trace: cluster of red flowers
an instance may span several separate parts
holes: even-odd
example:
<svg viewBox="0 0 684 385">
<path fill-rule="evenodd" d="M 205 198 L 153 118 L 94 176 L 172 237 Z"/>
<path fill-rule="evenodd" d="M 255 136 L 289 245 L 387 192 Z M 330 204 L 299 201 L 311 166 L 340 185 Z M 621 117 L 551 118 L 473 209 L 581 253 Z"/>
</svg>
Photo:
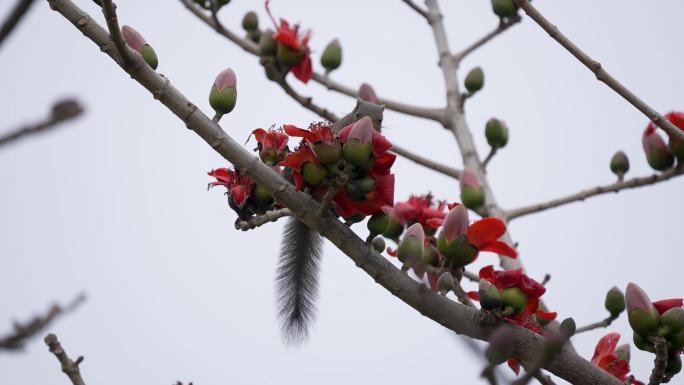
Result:
<svg viewBox="0 0 684 385">
<path fill-rule="evenodd" d="M 273 39 L 278 45 L 277 51 L 277 56 L 281 64 L 289 67 L 294 76 L 302 82 L 307 83 L 311 78 L 313 73 L 309 47 L 308 43 L 311 35 L 311 31 L 300 32 L 298 25 L 291 26 L 287 21 L 281 18 L 278 24 L 272 15 L 269 6 L 270 0 L 266 0 L 265 4 L 267 12 L 276 29 Z"/>
<path fill-rule="evenodd" d="M 628 344 L 624 344 L 618 347 L 617 345 L 621 335 L 617 333 L 609 333 L 600 339 L 596 346 L 591 362 L 598 367 L 606 371 L 624 382 L 630 380 L 629 374 L 630 370 L 629 362 L 630 360 L 630 348 Z M 630 385 L 643 385 L 643 383 L 637 380 L 631 379 Z"/>
<path fill-rule="evenodd" d="M 336 214 L 347 220 L 358 221 L 366 216 L 382 212 L 383 207 L 394 205 L 394 175 L 389 171 L 397 156 L 388 152 L 391 147 L 390 141 L 374 129 L 371 119 L 366 117 L 335 132 L 329 124 L 319 123 L 310 125 L 307 130 L 291 125 L 284 125 L 282 130 L 257 129 L 252 132 L 258 144 L 256 149 L 262 161 L 290 180 L 299 191 L 307 190 L 315 199 L 320 200 L 333 188 L 332 206 Z M 229 203 L 242 219 L 249 216 L 262 213 L 277 206 L 270 193 L 236 170 L 218 169 L 208 174 L 218 179 L 209 186 L 223 185 L 228 188 Z M 302 139 L 299 145 L 292 151 L 287 147 L 291 137 Z"/>
</svg>

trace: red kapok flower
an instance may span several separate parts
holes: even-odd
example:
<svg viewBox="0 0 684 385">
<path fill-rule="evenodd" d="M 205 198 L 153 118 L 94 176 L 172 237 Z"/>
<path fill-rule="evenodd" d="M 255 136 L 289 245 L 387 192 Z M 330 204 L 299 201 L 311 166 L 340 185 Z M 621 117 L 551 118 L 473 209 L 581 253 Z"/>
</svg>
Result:
<svg viewBox="0 0 684 385">
<path fill-rule="evenodd" d="M 287 146 L 289 138 L 287 135 L 281 132 L 270 129 L 268 131 L 261 128 L 251 131 L 258 143 L 259 156 L 266 164 L 273 165 L 283 160 L 288 150 Z"/>
<path fill-rule="evenodd" d="M 626 381 L 630 372 L 629 361 L 630 357 L 629 349 L 629 345 L 623 345 L 618 348 L 617 344 L 620 338 L 620 334 L 616 333 L 609 333 L 600 339 L 596 346 L 591 362 L 598 367 L 606 371 L 622 381 Z M 632 384 L 641 383 L 637 381 Z"/>
<path fill-rule="evenodd" d="M 427 231 L 436 229 L 442 225 L 445 215 L 444 210 L 447 204 L 443 201 L 438 201 L 436 207 L 431 194 L 427 194 L 421 196 L 411 195 L 407 201 L 396 203 L 394 212 L 397 218 L 400 223 L 410 223 L 417 222 L 421 224 Z"/>
<path fill-rule="evenodd" d="M 250 178 L 236 170 L 232 170 L 225 168 L 221 168 L 209 171 L 208 175 L 216 178 L 216 181 L 209 184 L 209 188 L 221 185 L 227 188 L 231 206 L 235 205 L 238 209 L 242 209 L 250 196 L 251 196 L 254 186 L 254 184 Z"/>
<path fill-rule="evenodd" d="M 674 158 L 664 140 L 657 132 L 655 126 L 651 122 L 644 131 L 642 138 L 642 145 L 645 152 L 648 164 L 655 170 L 659 171 L 663 171 L 671 167 L 674 163 Z"/>
<path fill-rule="evenodd" d="M 292 172 L 292 176 L 295 186 L 298 191 L 301 191 L 304 184 L 304 166 L 308 163 L 310 163 L 318 169 L 323 170 L 319 162 L 311 148 L 303 141 L 296 150 L 286 155 L 285 159 L 277 165 L 289 168 Z"/>
<path fill-rule="evenodd" d="M 299 28 L 296 24 L 293 28 L 285 19 L 280 19 L 278 24 L 271 14 L 269 4 L 271 0 L 266 0 L 265 5 L 267 12 L 273 23 L 276 29 L 272 39 L 291 50 L 293 55 L 287 55 L 292 58 L 292 62 L 282 63 L 286 65 L 291 65 L 291 71 L 295 77 L 306 84 L 312 77 L 313 72 L 308 43 L 311 33 L 310 31 L 306 31 L 302 34 L 299 33 Z"/>
</svg>

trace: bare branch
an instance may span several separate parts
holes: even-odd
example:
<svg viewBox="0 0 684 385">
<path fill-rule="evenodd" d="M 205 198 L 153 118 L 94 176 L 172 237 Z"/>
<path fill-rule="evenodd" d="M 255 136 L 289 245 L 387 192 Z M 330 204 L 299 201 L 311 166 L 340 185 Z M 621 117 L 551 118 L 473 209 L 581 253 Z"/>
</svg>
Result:
<svg viewBox="0 0 684 385">
<path fill-rule="evenodd" d="M 461 175 L 461 170 L 456 169 L 436 162 L 431 160 L 409 151 L 402 147 L 397 145 L 393 144 L 391 151 L 397 154 L 418 164 L 426 167 L 435 171 L 451 177 L 457 179 L 459 179 Z"/>
<path fill-rule="evenodd" d="M 79 116 L 84 112 L 83 108 L 77 101 L 70 99 L 65 99 L 54 104 L 50 116 L 42 121 L 13 130 L 2 136 L 0 136 L 0 147 L 11 143 L 25 136 L 34 134 L 44 132 L 59 125 L 61 123 L 70 120 Z"/>
<path fill-rule="evenodd" d="M 684 140 L 684 132 L 676 127 L 655 110 L 628 89 L 615 78 L 602 68 L 602 64 L 593 59 L 583 51 L 567 37 L 554 25 L 547 19 L 527 0 L 514 0 L 526 13 L 531 18 L 555 40 L 567 50 L 589 69 L 593 72 L 598 80 L 604 83 L 612 89 L 645 115 L 655 124 L 674 137 Z"/>
<path fill-rule="evenodd" d="M 472 44 L 461 51 L 453 55 L 452 59 L 457 67 L 463 59 L 471 53 L 481 47 L 488 42 L 508 29 L 513 26 L 520 22 L 522 18 L 518 14 L 516 16 L 509 18 L 505 21 L 501 21 L 495 29 Z"/>
<path fill-rule="evenodd" d="M 54 354 L 60 363 L 63 371 L 69 378 L 73 385 L 86 385 L 80 373 L 79 365 L 83 360 L 83 356 L 80 356 L 74 361 L 68 356 L 55 334 L 48 334 L 44 340 L 49 349 L 50 352 Z"/>
<path fill-rule="evenodd" d="M 191 0 L 180 0 L 185 6 L 189 10 L 199 19 L 232 42 L 236 44 L 249 53 L 258 57 L 260 56 L 259 48 L 255 43 L 232 32 L 218 21 L 207 15 Z M 427 108 L 414 106 L 378 97 L 378 104 L 383 104 L 389 109 L 398 112 L 441 122 L 445 111 L 441 108 Z M 357 90 L 334 81 L 324 74 L 313 72 L 313 80 L 329 89 L 346 95 L 357 99 Z"/>
<path fill-rule="evenodd" d="M 427 20 L 429 17 L 427 11 L 426 11 L 416 4 L 411 0 L 401 0 L 420 15 Z"/>
<path fill-rule="evenodd" d="M 73 300 L 65 306 L 61 306 L 57 304 L 53 304 L 45 315 L 36 316 L 28 322 L 23 324 L 16 322 L 14 324 L 14 332 L 0 339 L 0 350 L 19 350 L 24 348 L 27 341 L 38 334 L 53 322 L 58 317 L 69 313 L 73 311 L 83 303 L 86 299 L 85 294 L 81 293 Z"/>
<path fill-rule="evenodd" d="M 287 208 L 281 208 L 283 209 L 272 210 L 260 215 L 255 216 L 246 220 L 237 219 L 235 223 L 235 228 L 239 230 L 246 231 L 256 228 L 270 222 L 274 222 L 283 217 L 288 216 L 292 216 L 292 212 Z"/>
<path fill-rule="evenodd" d="M 25 15 L 30 8 L 34 1 L 35 0 L 18 0 L 17 3 L 0 27 L 0 48 L 3 42 L 9 35 L 14 29 Z"/>
<path fill-rule="evenodd" d="M 577 334 L 588 331 L 603 327 L 603 328 L 607 327 L 612 324 L 612 322 L 618 318 L 617 316 L 613 317 L 612 315 L 601 321 L 590 324 L 576 329 L 575 335 L 576 334 Z"/>
<path fill-rule="evenodd" d="M 169 83 L 168 79 L 158 74 L 148 66 L 136 65 L 136 70 L 127 73 L 147 89 L 216 151 L 235 166 L 274 195 L 275 199 L 292 210 L 298 219 L 327 238 L 378 283 L 404 302 L 424 315 L 457 333 L 482 340 L 486 339 L 496 325 L 481 324 L 482 313 L 476 309 L 467 307 L 434 293 L 399 270 L 389 261 L 377 253 L 343 223 L 331 216 L 321 217 L 318 213 L 319 205 L 311 196 L 295 190 L 293 186 L 274 171 L 247 151 Z M 618 379 L 598 368 L 569 349 L 565 349 L 547 364 L 547 369 L 570 382 L 583 383 L 599 383 L 609 385 L 622 385 Z M 69 0 L 48 0 L 52 8 L 61 14 L 99 47 L 105 47 L 112 43 L 108 34 L 88 15 Z M 522 361 L 531 361 L 544 338 L 526 329 L 513 326 L 511 337 L 514 343 L 513 356 Z M 133 57 L 134 61 L 142 63 L 142 57 Z M 116 60 L 113 52 L 104 52 Z"/>
<path fill-rule="evenodd" d="M 535 213 L 579 201 L 583 201 L 588 198 L 612 192 L 616 193 L 622 190 L 635 188 L 660 183 L 680 175 L 684 174 L 684 167 L 679 166 L 662 173 L 644 177 L 639 177 L 620 182 L 619 181 L 611 184 L 599 186 L 560 198 L 548 201 L 514 209 L 508 211 L 506 217 L 509 221 L 519 217 Z"/>
</svg>

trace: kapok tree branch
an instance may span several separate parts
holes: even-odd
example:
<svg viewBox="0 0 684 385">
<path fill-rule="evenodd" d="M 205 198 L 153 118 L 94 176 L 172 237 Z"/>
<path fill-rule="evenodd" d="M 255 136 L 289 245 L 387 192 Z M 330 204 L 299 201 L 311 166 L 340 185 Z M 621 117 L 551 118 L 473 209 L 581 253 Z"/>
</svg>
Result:
<svg viewBox="0 0 684 385">
<path fill-rule="evenodd" d="M 258 57 L 260 56 L 259 48 L 255 43 L 232 32 L 222 24 L 218 23 L 210 16 L 206 14 L 191 0 L 180 0 L 185 6 L 189 10 L 199 19 L 217 32 L 249 53 Z M 433 120 L 441 122 L 443 118 L 444 109 L 438 108 L 428 108 L 415 106 L 378 97 L 378 104 L 384 104 L 388 109 L 409 115 Z M 313 80 L 329 89 L 348 96 L 355 98 L 357 97 L 357 90 L 342 84 L 334 81 L 324 74 L 313 72 Z"/>
<path fill-rule="evenodd" d="M 684 174 L 684 167 L 679 166 L 661 173 L 643 177 L 638 177 L 624 181 L 595 187 L 590 189 L 584 190 L 574 194 L 552 200 L 510 210 L 507 211 L 506 217 L 509 221 L 519 217 L 535 213 L 579 201 L 583 201 L 588 198 L 613 192 L 617 193 L 622 190 L 631 189 L 654 184 L 659 183 Z"/>
<path fill-rule="evenodd" d="M 7 37 L 11 33 L 28 11 L 35 0 L 18 0 L 17 3 L 0 27 L 0 48 L 3 42 Z"/>
<path fill-rule="evenodd" d="M 576 329 L 575 334 L 579 334 L 580 333 L 585 332 L 599 328 L 604 328 L 610 326 L 614 320 L 615 320 L 619 317 L 617 316 L 613 317 L 612 315 L 601 321 L 590 324 Z"/>
<path fill-rule="evenodd" d="M 60 316 L 72 312 L 86 300 L 85 294 L 81 293 L 73 300 L 65 306 L 61 306 L 57 304 L 53 304 L 45 315 L 40 315 L 36 316 L 28 322 L 23 324 L 16 322 L 14 324 L 14 331 L 10 334 L 0 339 L 0 350 L 18 350 L 23 349 L 27 341 L 38 334 L 48 326 L 56 319 Z"/>
<path fill-rule="evenodd" d="M 470 54 L 497 36 L 501 34 L 511 27 L 519 23 L 522 19 L 518 14 L 516 16 L 509 18 L 505 21 L 501 21 L 495 29 L 472 44 L 461 51 L 453 55 L 452 59 L 457 67 L 463 59 Z"/>
<path fill-rule="evenodd" d="M 164 105 L 213 148 L 218 153 L 240 170 L 272 193 L 277 201 L 289 208 L 298 219 L 327 238 L 379 284 L 420 313 L 457 333 L 482 340 L 486 339 L 496 325 L 482 324 L 482 312 L 462 305 L 434 293 L 399 270 L 389 261 L 377 253 L 344 224 L 331 216 L 319 216 L 319 204 L 309 195 L 296 191 L 292 185 L 235 141 L 173 86 L 168 79 L 158 74 L 148 66 L 142 64 L 142 57 L 134 56 L 133 61 L 137 63 L 128 74 L 147 89 Z M 547 365 L 548 370 L 575 384 L 592 384 L 623 385 L 615 377 L 600 369 L 568 349 L 564 350 Z M 51 7 L 62 15 L 102 50 L 121 65 L 111 48 L 113 43 L 106 32 L 88 15 L 69 0 L 47 0 Z M 522 362 L 532 362 L 544 338 L 520 327 L 512 327 L 512 337 L 515 348 L 512 355 Z"/>
<path fill-rule="evenodd" d="M 274 222 L 283 217 L 293 215 L 290 209 L 286 208 L 268 211 L 263 214 L 254 216 L 246 220 L 243 220 L 238 218 L 235 223 L 235 228 L 239 230 L 246 231 L 256 228 L 270 222 Z"/>
<path fill-rule="evenodd" d="M 42 121 L 19 128 L 8 132 L 0 137 L 0 147 L 11 143 L 23 137 L 47 131 L 57 126 L 61 123 L 77 117 L 83 113 L 83 108 L 77 101 L 70 99 L 65 99 L 54 104 L 50 116 Z"/>
<path fill-rule="evenodd" d="M 411 0 L 402 0 L 402 1 L 420 15 L 427 20 L 428 20 L 429 17 L 427 12 Z"/>
<path fill-rule="evenodd" d="M 649 381 L 649 385 L 660 385 L 663 381 L 667 364 L 668 357 L 667 344 L 666 340 L 660 336 L 656 336 L 654 342 L 655 352 L 654 367 L 651 374 Z"/>
<path fill-rule="evenodd" d="M 399 146 L 393 144 L 391 151 L 397 154 L 418 164 L 450 177 L 457 179 L 459 179 L 461 175 L 461 170 L 456 169 L 437 162 L 433 161 L 422 156 L 409 151 Z"/>
<path fill-rule="evenodd" d="M 612 89 L 645 115 L 655 124 L 667 132 L 671 136 L 684 140 L 684 132 L 676 127 L 631 91 L 605 70 L 599 62 L 593 59 L 575 44 L 547 19 L 527 0 L 514 0 L 526 13 L 531 18 L 555 40 L 590 70 L 594 73 L 597 79 L 605 84 Z"/>
<path fill-rule="evenodd" d="M 44 340 L 49 349 L 50 352 L 54 354 L 60 363 L 62 370 L 68 377 L 73 385 L 85 385 L 85 382 L 81 376 L 79 366 L 83 360 L 83 356 L 79 356 L 75 361 L 68 356 L 55 334 L 48 334 Z"/>
<path fill-rule="evenodd" d="M 131 55 L 127 45 L 123 38 L 116 13 L 116 6 L 112 0 L 101 0 L 102 4 L 102 9 L 111 38 L 114 43 L 114 46 L 116 50 L 126 66 L 130 65 L 131 59 Z"/>
</svg>

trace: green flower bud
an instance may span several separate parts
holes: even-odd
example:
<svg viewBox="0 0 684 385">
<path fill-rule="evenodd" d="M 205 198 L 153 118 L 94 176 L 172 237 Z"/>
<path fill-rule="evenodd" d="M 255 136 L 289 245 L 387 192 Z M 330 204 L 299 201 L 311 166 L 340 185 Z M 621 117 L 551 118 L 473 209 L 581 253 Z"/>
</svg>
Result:
<svg viewBox="0 0 684 385">
<path fill-rule="evenodd" d="M 449 293 L 453 288 L 454 285 L 453 282 L 454 279 L 451 273 L 447 272 L 443 272 L 439 277 L 437 283 L 437 287 L 441 295 L 445 295 Z"/>
<path fill-rule="evenodd" d="M 623 294 L 617 287 L 613 287 L 607 292 L 605 300 L 605 307 L 610 313 L 612 317 L 617 318 L 625 309 L 625 299 Z"/>
<path fill-rule="evenodd" d="M 610 166 L 611 171 L 618 176 L 621 180 L 628 171 L 630 167 L 629 159 L 626 154 L 622 151 L 617 151 L 611 159 Z"/>
<path fill-rule="evenodd" d="M 209 100 L 211 106 L 217 113 L 226 114 L 231 112 L 234 108 L 236 104 L 237 93 L 236 86 L 236 76 L 232 69 L 228 68 L 220 73 L 217 77 L 210 91 Z"/>
<path fill-rule="evenodd" d="M 366 167 L 372 153 L 372 148 L 373 126 L 371 118 L 366 116 L 353 124 L 348 137 L 343 147 L 343 158 L 349 163 L 355 166 L 363 168 Z"/>
<path fill-rule="evenodd" d="M 450 242 L 443 234 L 439 234 L 437 241 L 437 247 L 441 254 L 447 258 L 452 263 L 457 266 L 464 266 L 474 261 L 479 252 L 474 246 L 470 245 L 466 236 L 464 235 L 459 235 Z"/>
<path fill-rule="evenodd" d="M 371 234 L 383 234 L 386 230 L 390 221 L 390 217 L 386 214 L 381 212 L 375 214 L 370 217 L 367 223 L 367 227 Z"/>
<path fill-rule="evenodd" d="M 676 308 L 672 308 L 666 311 L 661 315 L 660 322 L 662 327 L 667 327 L 669 334 L 675 334 L 683 330 L 684 330 L 684 308 L 678 307 Z"/>
<path fill-rule="evenodd" d="M 275 56 L 277 48 L 276 43 L 273 37 L 274 32 L 269 28 L 260 34 L 259 44 L 260 54 L 263 56 Z"/>
<path fill-rule="evenodd" d="M 475 187 L 465 186 L 462 187 L 460 197 L 463 204 L 467 207 L 471 209 L 475 210 L 483 206 L 485 201 L 484 190 L 480 187 Z"/>
<path fill-rule="evenodd" d="M 480 298 L 480 304 L 483 310 L 498 310 L 502 308 L 503 302 L 501 296 L 501 294 L 496 286 L 485 280 L 481 280 L 479 284 L 479 289 L 478 293 Z"/>
<path fill-rule="evenodd" d="M 497 149 L 505 147 L 508 141 L 508 129 L 505 123 L 495 118 L 491 118 L 486 124 L 485 131 L 485 135 L 488 143 L 492 148 Z"/>
<path fill-rule="evenodd" d="M 654 353 L 655 353 L 655 349 L 654 344 L 649 342 L 643 337 L 639 334 L 635 332 L 633 334 L 633 340 L 634 344 L 638 349 L 649 352 Z"/>
<path fill-rule="evenodd" d="M 509 306 L 513 308 L 515 312 L 514 311 L 513 315 L 521 314 L 524 310 L 527 303 L 527 295 L 519 288 L 515 287 L 513 288 L 509 288 L 504 290 L 502 294 L 502 299 L 504 306 Z"/>
<path fill-rule="evenodd" d="M 635 308 L 635 309 L 628 311 L 628 318 L 630 325 L 635 332 L 644 335 L 649 335 L 657 332 L 659 325 L 659 315 L 655 312 L 649 312 L 643 309 L 639 308 Z"/>
<path fill-rule="evenodd" d="M 324 181 L 328 174 L 327 170 L 323 167 L 319 165 L 312 162 L 306 162 L 302 168 L 302 175 L 305 181 L 310 184 L 315 186 L 320 184 Z"/>
<path fill-rule="evenodd" d="M 157 70 L 156 69 L 158 66 L 158 59 L 156 54 L 153 48 L 148 44 L 147 44 L 141 48 L 141 54 L 146 63 L 153 69 Z"/>
<path fill-rule="evenodd" d="M 341 46 L 338 40 L 334 38 L 325 48 L 322 54 L 321 59 L 321 64 L 326 70 L 326 74 L 340 67 L 342 60 L 342 53 Z"/>
<path fill-rule="evenodd" d="M 673 351 L 674 350 L 679 350 L 684 349 L 684 330 L 682 330 L 678 332 L 679 333 L 669 335 L 668 340 L 672 346 Z"/>
<path fill-rule="evenodd" d="M 242 26 L 245 31 L 253 31 L 258 30 L 258 18 L 257 14 L 253 11 L 248 11 L 244 16 L 242 22 Z"/>
<path fill-rule="evenodd" d="M 679 354 L 669 354 L 668 359 L 665 370 L 665 376 L 671 377 L 677 374 L 681 371 L 682 367 L 682 362 Z"/>
<path fill-rule="evenodd" d="M 330 143 L 321 142 L 314 144 L 314 151 L 317 158 L 322 164 L 328 165 L 332 165 L 337 163 L 341 159 L 342 155 L 342 147 L 339 141 L 334 141 L 336 142 Z"/>
<path fill-rule="evenodd" d="M 382 237 L 378 236 L 372 240 L 371 244 L 373 248 L 376 252 L 381 253 L 385 250 L 386 245 L 385 241 Z"/>
<path fill-rule="evenodd" d="M 681 163 L 684 158 L 684 141 L 681 140 L 677 138 L 670 137 L 668 146 L 669 146 L 670 151 L 680 162 Z"/>
<path fill-rule="evenodd" d="M 576 324 L 573 318 L 565 318 L 561 323 L 559 327 L 559 331 L 564 337 L 568 338 L 574 335 L 576 330 Z"/>
<path fill-rule="evenodd" d="M 388 219 L 388 223 L 386 228 L 382 235 L 390 239 L 397 239 L 401 235 L 404 230 L 404 226 L 389 215 Z"/>
<path fill-rule="evenodd" d="M 416 264 L 421 258 L 423 253 L 424 239 L 424 232 L 422 226 L 418 223 L 416 223 L 409 227 L 399 243 L 397 254 L 399 260 L 404 264 L 403 268 L 404 270 Z"/>
<path fill-rule="evenodd" d="M 376 185 L 375 183 L 375 179 L 370 176 L 366 176 L 358 180 L 358 183 L 361 189 L 364 193 L 368 193 L 375 190 Z"/>
<path fill-rule="evenodd" d="M 471 95 L 478 91 L 481 90 L 484 84 L 484 75 L 483 71 L 480 67 L 476 67 L 469 72 L 466 77 L 464 81 L 465 88 Z"/>
<path fill-rule="evenodd" d="M 518 5 L 512 0 L 491 0 L 493 12 L 498 16 L 503 19 L 512 17 L 516 15 L 518 9 Z"/>
<path fill-rule="evenodd" d="M 259 44 L 261 36 L 261 31 L 257 29 L 253 30 L 247 31 L 247 37 L 253 42 L 257 44 Z"/>
<path fill-rule="evenodd" d="M 277 43 L 277 47 L 276 52 L 278 62 L 284 66 L 289 67 L 293 66 L 299 63 L 304 57 L 304 52 L 296 50 L 288 46 L 281 43 Z"/>
</svg>

